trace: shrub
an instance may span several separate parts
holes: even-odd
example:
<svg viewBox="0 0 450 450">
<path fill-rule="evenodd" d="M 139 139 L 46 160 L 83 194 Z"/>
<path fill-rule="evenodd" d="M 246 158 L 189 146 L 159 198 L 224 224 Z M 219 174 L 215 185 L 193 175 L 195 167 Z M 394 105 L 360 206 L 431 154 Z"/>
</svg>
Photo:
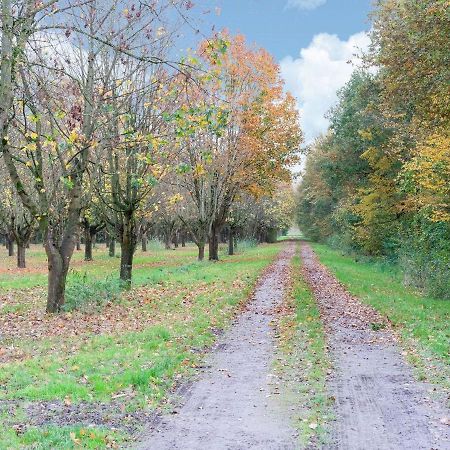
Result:
<svg viewBox="0 0 450 450">
<path fill-rule="evenodd" d="M 400 250 L 399 261 L 405 275 L 405 283 L 424 291 L 432 297 L 450 299 L 450 230 L 448 225 L 443 223 L 432 223 L 425 220 L 416 220 L 405 232 Z"/>
<path fill-rule="evenodd" d="M 89 279 L 86 273 L 82 274 L 76 271 L 72 271 L 68 280 L 66 289 L 64 311 L 80 310 L 88 312 L 93 312 L 98 311 L 108 303 L 120 300 L 123 285 L 122 281 L 114 278 L 110 276 L 103 280 Z"/>
<path fill-rule="evenodd" d="M 236 249 L 240 252 L 242 252 L 248 249 L 257 247 L 259 242 L 255 239 L 239 239 L 236 244 Z"/>
</svg>

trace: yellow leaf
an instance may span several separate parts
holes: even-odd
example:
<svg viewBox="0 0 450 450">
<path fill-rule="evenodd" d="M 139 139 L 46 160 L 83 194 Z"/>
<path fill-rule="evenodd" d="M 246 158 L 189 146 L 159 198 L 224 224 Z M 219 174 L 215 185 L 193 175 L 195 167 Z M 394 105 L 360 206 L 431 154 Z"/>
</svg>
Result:
<svg viewBox="0 0 450 450">
<path fill-rule="evenodd" d="M 80 445 L 81 442 L 80 439 L 76 438 L 76 436 L 75 432 L 70 432 L 70 437 L 73 442 L 77 445 Z"/>
<path fill-rule="evenodd" d="M 38 148 L 37 147 L 36 143 L 31 143 L 27 144 L 24 148 L 24 150 L 34 151 Z"/>
<path fill-rule="evenodd" d="M 38 136 L 39 135 L 35 132 L 28 132 L 27 134 L 26 132 L 26 137 L 31 138 L 29 139 L 36 140 Z"/>
<path fill-rule="evenodd" d="M 78 136 L 77 132 L 73 130 L 70 134 L 68 138 L 69 142 L 71 143 L 75 143 L 79 136 Z"/>
<path fill-rule="evenodd" d="M 193 172 L 194 176 L 199 177 L 205 174 L 207 172 L 202 164 L 197 164 L 194 169 Z"/>
</svg>

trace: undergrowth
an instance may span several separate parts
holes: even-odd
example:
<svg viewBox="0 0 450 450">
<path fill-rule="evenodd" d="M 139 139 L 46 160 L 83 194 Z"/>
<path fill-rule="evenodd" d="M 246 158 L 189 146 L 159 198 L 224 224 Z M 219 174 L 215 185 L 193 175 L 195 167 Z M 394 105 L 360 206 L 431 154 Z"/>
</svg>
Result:
<svg viewBox="0 0 450 450">
<path fill-rule="evenodd" d="M 123 282 L 118 278 L 111 275 L 103 279 L 95 279 L 88 276 L 86 272 L 82 273 L 72 271 L 67 283 L 65 295 L 65 302 L 63 310 L 67 312 L 75 310 L 80 310 L 86 312 L 97 312 L 109 302 L 118 301 L 121 297 L 122 291 L 124 287 Z"/>
</svg>

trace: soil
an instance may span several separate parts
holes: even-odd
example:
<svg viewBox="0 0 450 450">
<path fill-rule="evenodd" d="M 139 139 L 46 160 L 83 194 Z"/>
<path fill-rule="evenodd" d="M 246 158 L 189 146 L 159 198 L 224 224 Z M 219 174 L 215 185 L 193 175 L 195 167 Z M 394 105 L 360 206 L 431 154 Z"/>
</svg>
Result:
<svg viewBox="0 0 450 450">
<path fill-rule="evenodd" d="M 415 380 L 411 369 L 405 362 L 388 322 L 373 309 L 349 294 L 341 284 L 319 262 L 308 244 L 302 243 L 303 273 L 317 300 L 327 331 L 335 371 L 330 387 L 335 399 L 336 420 L 334 424 L 331 443 L 326 449 L 365 450 L 441 450 L 450 449 L 449 427 L 444 422 L 449 413 L 436 401 L 429 397 L 430 386 Z"/>
<path fill-rule="evenodd" d="M 132 434 L 140 431 L 144 425 L 153 419 L 154 415 L 151 411 L 140 410 L 128 412 L 123 404 L 117 401 L 109 403 L 85 402 L 70 404 L 57 400 L 44 401 L 0 400 L 0 413 L 9 415 L 11 424 L 18 434 L 26 431 L 29 426 L 82 426 L 88 428 L 92 426 L 104 427 L 125 432 Z M 17 413 L 22 408 L 26 414 L 26 422 L 15 420 Z"/>
<path fill-rule="evenodd" d="M 291 242 L 282 252 L 276 261 L 262 277 L 246 310 L 236 320 L 232 327 L 225 333 L 215 351 L 209 358 L 198 380 L 189 387 L 183 404 L 161 419 L 149 432 L 138 448 L 164 450 L 173 449 L 194 450 L 209 449 L 296 449 L 296 433 L 290 424 L 290 418 L 277 399 L 271 392 L 271 373 L 275 350 L 275 338 L 271 323 L 275 318 L 277 306 L 281 304 L 291 259 L 295 251 L 295 244 Z"/>
</svg>

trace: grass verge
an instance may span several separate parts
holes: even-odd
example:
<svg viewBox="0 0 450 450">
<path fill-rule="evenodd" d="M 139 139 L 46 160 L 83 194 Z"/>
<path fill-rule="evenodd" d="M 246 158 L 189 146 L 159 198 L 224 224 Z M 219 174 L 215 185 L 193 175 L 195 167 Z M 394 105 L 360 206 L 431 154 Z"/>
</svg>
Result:
<svg viewBox="0 0 450 450">
<path fill-rule="evenodd" d="M 330 269 L 339 281 L 343 283 L 351 293 L 373 307 L 390 320 L 404 347 L 407 360 L 415 367 L 418 378 L 439 384 L 446 389 L 450 389 L 450 301 L 440 300 L 423 295 L 405 287 L 402 282 L 402 274 L 398 270 L 372 262 L 357 262 L 352 258 L 321 244 L 311 244 L 322 263 Z"/>
<path fill-rule="evenodd" d="M 276 373 L 282 381 L 283 389 L 283 399 L 295 412 L 294 418 L 299 434 L 299 442 L 302 449 L 310 446 L 320 446 L 326 443 L 329 434 L 328 425 L 332 418 L 332 401 L 328 394 L 326 385 L 327 373 L 332 367 L 327 353 L 326 336 L 320 317 L 319 309 L 313 296 L 302 277 L 301 270 L 301 261 L 299 255 L 299 246 L 292 261 L 291 270 L 291 287 L 284 301 L 281 318 L 277 324 L 278 346 L 278 355 L 276 365 Z"/>
</svg>

